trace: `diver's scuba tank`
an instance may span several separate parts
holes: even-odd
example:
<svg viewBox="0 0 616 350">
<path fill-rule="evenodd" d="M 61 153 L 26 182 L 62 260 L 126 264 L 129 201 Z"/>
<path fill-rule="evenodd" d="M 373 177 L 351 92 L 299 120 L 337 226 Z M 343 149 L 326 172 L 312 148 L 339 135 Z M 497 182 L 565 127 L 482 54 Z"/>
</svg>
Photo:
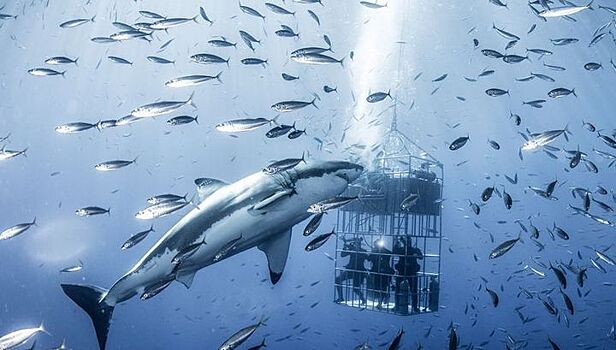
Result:
<svg viewBox="0 0 616 350">
<path fill-rule="evenodd" d="M 396 303 L 396 310 L 398 314 L 404 315 L 408 315 L 409 311 L 409 287 L 408 279 L 405 278 L 401 283 L 399 283 Z"/>
</svg>

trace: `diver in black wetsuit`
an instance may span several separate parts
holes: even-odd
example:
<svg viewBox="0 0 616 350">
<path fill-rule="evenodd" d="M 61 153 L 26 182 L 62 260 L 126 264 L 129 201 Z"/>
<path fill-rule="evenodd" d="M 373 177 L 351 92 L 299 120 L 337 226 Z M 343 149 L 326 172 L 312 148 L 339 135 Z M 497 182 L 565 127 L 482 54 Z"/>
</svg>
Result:
<svg viewBox="0 0 616 350">
<path fill-rule="evenodd" d="M 391 251 L 385 247 L 385 240 L 379 239 L 374 242 L 372 253 L 369 258 L 372 263 L 372 266 L 370 270 L 370 290 L 371 288 L 377 297 L 377 308 L 381 308 L 383 303 L 389 303 L 389 291 L 388 291 L 391 281 L 391 279 L 395 272 L 391 265 Z"/>
<path fill-rule="evenodd" d="M 418 286 L 419 282 L 418 273 L 420 270 L 420 266 L 416 259 L 423 259 L 423 255 L 420 249 L 412 246 L 411 236 L 405 236 L 399 238 L 393 249 L 394 254 L 399 255 L 399 259 L 395 266 L 398 275 L 396 278 L 396 288 L 399 292 L 402 281 L 407 280 L 411 295 L 411 301 L 413 312 L 417 313 L 421 311 L 418 307 Z"/>
<path fill-rule="evenodd" d="M 356 238 L 344 243 L 343 250 L 341 253 L 341 257 L 350 256 L 349 262 L 335 279 L 337 297 L 335 302 L 339 303 L 344 301 L 342 283 L 352 278 L 353 284 L 353 292 L 358 295 L 362 304 L 366 304 L 366 297 L 361 290 L 361 286 L 366 278 L 366 270 L 364 266 L 364 263 L 369 257 L 366 250 L 362 248 L 362 238 Z"/>
</svg>

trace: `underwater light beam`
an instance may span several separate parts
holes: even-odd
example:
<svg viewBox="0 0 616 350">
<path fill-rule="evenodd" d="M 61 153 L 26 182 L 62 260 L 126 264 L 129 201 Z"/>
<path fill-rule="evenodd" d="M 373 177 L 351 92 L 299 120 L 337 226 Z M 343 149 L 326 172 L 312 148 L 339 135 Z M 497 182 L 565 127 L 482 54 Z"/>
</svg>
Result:
<svg viewBox="0 0 616 350">
<path fill-rule="evenodd" d="M 356 103 L 348 111 L 349 120 L 347 134 L 345 140 L 346 145 L 361 144 L 367 146 L 360 154 L 360 161 L 369 167 L 374 157 L 372 147 L 382 141 L 386 129 L 383 125 L 388 126 L 390 121 L 384 120 L 389 113 L 380 114 L 384 108 L 388 108 L 392 105 L 384 101 L 372 105 L 365 100 L 368 94 L 378 91 L 386 91 L 390 89 L 395 92 L 396 80 L 391 78 L 397 76 L 399 45 L 398 38 L 404 12 L 411 10 L 406 8 L 406 2 L 392 3 L 389 7 L 376 10 L 365 8 L 359 12 L 360 16 L 368 16 L 368 20 L 362 22 L 355 46 L 355 53 L 358 59 L 349 73 L 349 80 L 355 88 Z M 379 113 L 382 119 L 380 123 L 371 122 Z"/>
</svg>

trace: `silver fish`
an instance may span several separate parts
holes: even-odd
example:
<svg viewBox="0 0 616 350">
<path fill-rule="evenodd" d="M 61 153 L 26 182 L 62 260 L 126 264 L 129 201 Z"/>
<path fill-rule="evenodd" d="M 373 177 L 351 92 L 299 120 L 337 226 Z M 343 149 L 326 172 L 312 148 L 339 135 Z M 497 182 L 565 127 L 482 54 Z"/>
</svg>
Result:
<svg viewBox="0 0 616 350">
<path fill-rule="evenodd" d="M 55 129 L 56 132 L 63 134 L 69 134 L 76 133 L 90 129 L 94 128 L 97 125 L 83 122 L 71 122 L 73 123 L 69 123 L 57 126 Z"/>
<path fill-rule="evenodd" d="M 86 207 L 80 208 L 75 211 L 76 216 L 86 217 L 96 215 L 106 214 L 110 215 L 110 208 L 106 209 L 100 207 L 94 206 L 90 206 Z"/>
<path fill-rule="evenodd" d="M 36 225 L 36 218 L 34 218 L 32 222 L 28 223 L 24 223 L 18 224 L 8 228 L 1 232 L 0 233 L 0 240 L 7 240 L 17 236 L 23 233 L 29 229 L 31 227 Z"/>
<path fill-rule="evenodd" d="M 77 19 L 71 20 L 64 22 L 59 25 L 62 28 L 73 28 L 90 22 L 94 22 L 96 17 L 96 15 L 91 18 L 87 19 Z"/>
<path fill-rule="evenodd" d="M 257 118 L 239 119 L 231 120 L 217 124 L 215 127 L 218 131 L 223 132 L 227 132 L 231 133 L 249 131 L 253 130 L 265 125 L 275 122 L 277 117 L 271 119 L 261 118 Z"/>
<path fill-rule="evenodd" d="M 566 6 L 548 9 L 540 12 L 538 14 L 540 17 L 549 18 L 569 16 L 590 8 L 593 1 L 590 1 L 590 3 L 584 6 Z"/>
<path fill-rule="evenodd" d="M 133 110 L 131 113 L 132 116 L 141 118 L 148 117 L 153 117 L 157 116 L 171 113 L 186 105 L 190 105 L 195 109 L 198 107 L 193 103 L 194 91 L 186 101 L 162 101 L 144 105 Z"/>
<path fill-rule="evenodd" d="M 499 257 L 503 255 L 513 248 L 515 245 L 520 239 L 520 237 L 518 237 L 518 238 L 510 240 L 508 240 L 502 243 L 492 250 L 492 251 L 489 256 L 489 259 L 494 259 Z"/>
<path fill-rule="evenodd" d="M 172 79 L 166 82 L 165 85 L 169 87 L 176 88 L 195 86 L 202 84 L 213 79 L 217 80 L 222 83 L 220 79 L 222 72 L 221 72 L 214 76 L 204 75 L 194 75 L 184 76 Z"/>
<path fill-rule="evenodd" d="M 289 158 L 274 162 L 270 164 L 263 169 L 263 172 L 268 175 L 272 175 L 286 170 L 292 169 L 300 163 L 305 162 L 304 153 L 301 158 Z"/>
<path fill-rule="evenodd" d="M 43 332 L 49 334 L 45 329 L 42 322 L 39 327 L 22 329 L 15 331 L 0 337 L 0 349 L 6 350 L 10 350 L 16 348 L 21 345 L 25 343 L 39 332 Z"/>
<path fill-rule="evenodd" d="M 147 230 L 143 231 L 142 231 L 132 236 L 122 244 L 121 249 L 121 250 L 125 250 L 130 248 L 136 245 L 140 242 L 144 240 L 150 232 L 154 232 L 153 225 Z"/>
<path fill-rule="evenodd" d="M 316 97 L 311 101 L 284 101 L 276 103 L 271 106 L 271 108 L 279 112 L 288 112 L 303 108 L 309 105 L 313 105 L 315 108 L 319 108 L 315 105 Z"/>
<path fill-rule="evenodd" d="M 356 197 L 337 197 L 326 200 L 310 205 L 307 211 L 314 214 L 323 213 L 329 210 L 332 210 L 343 206 L 359 198 L 355 196 Z"/>
<path fill-rule="evenodd" d="M 136 213 L 135 216 L 137 219 L 144 220 L 148 220 L 165 216 L 170 214 L 183 208 L 192 202 L 188 201 L 181 201 L 179 202 L 164 202 L 152 205 Z"/>
<path fill-rule="evenodd" d="M 116 170 L 120 169 L 132 164 L 136 163 L 137 158 L 136 158 L 132 160 L 115 160 L 102 162 L 95 165 L 94 168 L 98 171 L 104 172 Z"/>
<path fill-rule="evenodd" d="M 305 54 L 297 54 L 291 55 L 291 59 L 296 62 L 304 64 L 311 64 L 320 65 L 337 63 L 344 66 L 344 58 L 338 60 L 332 57 L 319 53 L 307 53 Z"/>
<path fill-rule="evenodd" d="M 312 251 L 317 249 L 326 243 L 331 236 L 336 234 L 334 230 L 330 231 L 332 232 L 326 234 L 322 234 L 316 237 L 307 244 L 305 248 L 306 251 Z"/>
<path fill-rule="evenodd" d="M 224 342 L 217 350 L 232 350 L 236 348 L 247 340 L 261 325 L 265 325 L 266 319 L 261 319 L 258 323 L 241 329 L 234 334 Z"/>
</svg>

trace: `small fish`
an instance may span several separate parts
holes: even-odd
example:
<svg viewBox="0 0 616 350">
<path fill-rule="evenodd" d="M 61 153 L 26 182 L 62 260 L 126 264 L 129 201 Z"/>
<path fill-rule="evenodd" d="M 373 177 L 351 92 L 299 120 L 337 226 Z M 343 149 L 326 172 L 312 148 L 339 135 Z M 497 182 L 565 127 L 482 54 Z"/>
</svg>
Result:
<svg viewBox="0 0 616 350">
<path fill-rule="evenodd" d="M 489 145 L 494 149 L 496 150 L 500 150 L 501 147 L 500 146 L 496 141 L 492 140 L 488 140 Z"/>
<path fill-rule="evenodd" d="M 382 101 L 387 97 L 390 97 L 388 98 L 393 99 L 390 93 L 390 90 L 386 91 L 388 92 L 376 92 L 369 95 L 366 99 L 366 101 L 370 103 L 374 103 Z"/>
<path fill-rule="evenodd" d="M 142 231 L 132 236 L 122 244 L 121 249 L 121 250 L 125 250 L 130 248 L 136 245 L 140 242 L 144 240 L 150 232 L 154 232 L 153 225 L 147 230 L 143 231 Z"/>
<path fill-rule="evenodd" d="M 215 255 L 213 259 L 214 263 L 221 260 L 227 256 L 233 250 L 234 250 L 237 245 L 241 240 L 244 237 L 241 233 L 240 236 L 231 240 L 224 245 L 220 249 Z"/>
<path fill-rule="evenodd" d="M 265 16 L 264 16 L 256 10 L 250 7 L 243 5 L 240 2 L 239 4 L 240 10 L 245 13 L 252 16 L 260 18 L 264 20 L 265 20 Z"/>
<path fill-rule="evenodd" d="M 334 230 L 333 230 L 329 233 L 320 235 L 316 237 L 306 245 L 305 250 L 308 251 L 312 251 L 317 249 L 326 243 L 327 241 L 331 236 L 336 234 Z"/>
<path fill-rule="evenodd" d="M 194 123 L 199 124 L 198 120 L 198 116 L 192 117 L 193 116 L 183 115 L 181 116 L 174 117 L 168 120 L 167 119 L 167 124 L 170 125 L 175 126 L 187 124 L 194 122 Z"/>
<path fill-rule="evenodd" d="M 191 18 L 168 18 L 162 19 L 150 24 L 147 29 L 154 30 L 167 30 L 174 27 L 190 22 L 198 23 L 197 21 L 198 15 Z"/>
<path fill-rule="evenodd" d="M 492 250 L 492 251 L 489 256 L 489 259 L 494 259 L 500 257 L 506 253 L 514 247 L 516 243 L 520 240 L 520 236 L 518 238 L 506 241 L 502 243 Z"/>
<path fill-rule="evenodd" d="M 560 284 L 563 289 L 566 289 L 567 285 L 567 283 L 566 278 L 564 272 L 558 267 L 554 267 L 550 262 L 550 268 L 553 272 L 554 274 L 557 278 Z"/>
<path fill-rule="evenodd" d="M 491 89 L 487 89 L 485 92 L 488 96 L 495 97 L 502 96 L 506 94 L 509 95 L 509 92 L 510 91 L 497 88 L 489 88 Z"/>
<path fill-rule="evenodd" d="M 368 8 L 373 9 L 378 9 L 387 7 L 387 4 L 380 4 L 376 2 L 362 1 L 360 1 L 360 4 Z"/>
<path fill-rule="evenodd" d="M 136 158 L 132 160 L 115 160 L 102 162 L 95 165 L 94 168 L 98 171 L 104 172 L 116 170 L 123 168 L 129 165 L 137 163 L 136 162 L 137 158 Z"/>
<path fill-rule="evenodd" d="M 193 244 L 181 249 L 172 260 L 172 264 L 175 265 L 180 265 L 185 261 L 186 261 L 191 257 L 198 251 L 200 247 L 206 244 L 205 240 L 205 236 L 203 240 L 203 241 Z"/>
<path fill-rule="evenodd" d="M 175 61 L 172 61 L 161 57 L 155 56 L 147 56 L 147 59 L 152 62 L 159 64 L 175 64 Z"/>
<path fill-rule="evenodd" d="M 241 63 L 245 65 L 266 65 L 268 61 L 267 59 L 263 59 L 250 57 L 251 58 L 245 58 L 240 60 Z"/>
<path fill-rule="evenodd" d="M 344 64 L 344 58 L 339 60 L 324 54 L 318 53 L 307 53 L 303 54 L 292 54 L 290 58 L 294 61 L 299 63 L 306 64 L 314 64 L 318 65 L 331 64 L 337 63 L 343 66 Z"/>
<path fill-rule="evenodd" d="M 603 67 L 602 66 L 600 63 L 593 62 L 589 62 L 584 65 L 584 68 L 588 71 L 594 71 L 599 69 Z"/>
<path fill-rule="evenodd" d="M 442 74 L 442 75 L 438 77 L 431 81 L 434 82 L 439 82 L 445 80 L 447 78 L 448 74 Z"/>
<path fill-rule="evenodd" d="M 41 323 L 38 327 L 34 328 L 28 328 L 17 330 L 0 337 L 0 349 L 5 349 L 7 350 L 14 349 L 27 342 L 38 333 L 41 332 L 49 334 Z"/>
<path fill-rule="evenodd" d="M 481 198 L 483 202 L 486 202 L 491 198 L 495 188 L 493 186 L 485 188 L 481 195 Z"/>
<path fill-rule="evenodd" d="M 187 100 L 183 101 L 162 101 L 149 104 L 136 108 L 131 112 L 131 115 L 138 118 L 153 117 L 157 116 L 171 113 L 177 110 L 186 105 L 192 105 L 196 110 L 197 106 L 193 103 L 194 91 Z"/>
<path fill-rule="evenodd" d="M 294 130 L 292 131 L 287 135 L 288 139 L 295 139 L 299 137 L 304 134 L 306 134 L 306 130 L 305 129 L 303 130 Z"/>
<path fill-rule="evenodd" d="M 207 15 L 207 14 L 204 8 L 202 7 L 200 7 L 200 12 L 201 18 L 210 24 L 210 25 L 214 23 Z"/>
<path fill-rule="evenodd" d="M 201 53 L 202 54 L 197 54 L 190 56 L 190 58 L 193 62 L 201 64 L 216 64 L 225 63 L 229 66 L 229 58 L 225 59 L 219 56 L 213 54 Z"/>
<path fill-rule="evenodd" d="M 76 210 L 75 213 L 77 216 L 86 217 L 96 215 L 106 214 L 110 215 L 110 208 L 106 209 L 100 207 L 94 206 L 87 206 L 89 207 L 84 207 Z"/>
<path fill-rule="evenodd" d="M 576 92 L 575 94 L 575 89 L 557 88 L 555 88 L 547 93 L 548 96 L 552 98 L 557 98 L 569 95 L 571 94 L 577 97 Z"/>
<path fill-rule="evenodd" d="M 140 297 L 141 300 L 146 300 L 151 298 L 157 295 L 169 286 L 175 279 L 176 278 L 167 278 L 167 279 L 159 281 L 154 284 L 150 286 L 146 287 L 144 291 Z"/>
<path fill-rule="evenodd" d="M 499 299 L 498 294 L 494 291 L 486 287 L 485 289 L 488 294 L 489 294 L 492 305 L 496 308 L 497 307 L 499 303 Z"/>
<path fill-rule="evenodd" d="M 481 51 L 483 55 L 488 57 L 500 59 L 505 56 L 503 54 L 497 51 L 490 49 L 482 49 Z"/>
<path fill-rule="evenodd" d="M 23 233 L 33 226 L 37 225 L 36 224 L 36 218 L 34 218 L 32 222 L 26 223 L 21 223 L 8 228 L 1 232 L 0 233 L 0 240 L 7 240 L 15 237 Z"/>
<path fill-rule="evenodd" d="M 232 350 L 238 347 L 248 339 L 251 335 L 255 333 L 258 328 L 262 325 L 265 325 L 266 319 L 261 319 L 257 324 L 251 325 L 241 329 L 235 333 L 224 342 L 217 350 Z"/>
<path fill-rule="evenodd" d="M 299 163 L 304 162 L 305 164 L 304 153 L 301 158 L 289 158 L 278 161 L 272 163 L 267 166 L 262 170 L 265 174 L 270 175 L 276 174 L 293 168 L 299 164 Z"/>
<path fill-rule="evenodd" d="M 317 230 L 320 224 L 325 213 L 316 213 L 311 219 L 306 226 L 303 232 L 304 237 L 305 236 L 309 236 L 310 235 Z"/>
<path fill-rule="evenodd" d="M 220 77 L 223 72 L 219 72 L 216 76 L 202 75 L 194 75 L 184 76 L 172 79 L 166 82 L 165 85 L 169 87 L 176 88 L 196 86 L 204 83 L 211 80 L 216 80 L 222 84 Z"/>
<path fill-rule="evenodd" d="M 115 63 L 128 65 L 132 65 L 133 63 L 121 57 L 115 56 L 108 56 L 108 59 Z"/>
<path fill-rule="evenodd" d="M 28 73 L 34 76 L 56 76 L 60 75 L 64 78 L 66 71 L 60 72 L 52 69 L 44 68 L 34 68 L 28 70 Z"/>
<path fill-rule="evenodd" d="M 357 197 L 335 197 L 330 199 L 319 202 L 311 205 L 307 210 L 307 212 L 315 214 L 321 213 L 341 207 L 359 198 Z"/>
<path fill-rule="evenodd" d="M 165 216 L 170 214 L 183 208 L 192 202 L 190 201 L 186 201 L 182 202 L 165 202 L 152 205 L 136 213 L 135 216 L 137 219 L 144 220 L 148 220 L 157 218 Z"/>
<path fill-rule="evenodd" d="M 62 56 L 55 56 L 57 57 L 52 57 L 45 60 L 45 63 L 51 65 L 52 65 L 73 64 L 78 65 L 78 58 L 72 59 Z"/>
<path fill-rule="evenodd" d="M 299 76 L 296 76 L 290 75 L 286 73 L 282 73 L 282 78 L 287 81 L 290 81 L 299 79 Z"/>
<path fill-rule="evenodd" d="M 562 46 L 571 44 L 576 43 L 580 40 L 576 38 L 559 38 L 557 39 L 550 39 L 551 42 L 556 46 Z"/>
<path fill-rule="evenodd" d="M 520 39 L 520 37 L 504 30 L 499 28 L 493 23 L 492 29 L 496 30 L 502 37 L 506 39 L 511 40 L 519 41 Z"/>
<path fill-rule="evenodd" d="M 411 194 L 403 200 L 400 206 L 401 210 L 404 211 L 410 211 L 418 202 L 421 198 L 418 192 L 414 194 Z"/>
<path fill-rule="evenodd" d="M 83 25 L 87 23 L 94 22 L 96 17 L 96 15 L 88 19 L 77 19 L 71 20 L 64 22 L 59 25 L 62 28 L 74 28 Z"/>
<path fill-rule="evenodd" d="M 545 81 L 554 82 L 555 82 L 555 79 L 547 75 L 539 73 L 535 73 L 531 72 L 530 74 L 535 77 Z"/>
<path fill-rule="evenodd" d="M 561 7 L 557 7 L 541 11 L 538 15 L 545 18 L 551 18 L 569 16 L 590 8 L 593 1 L 591 0 L 590 3 L 584 6 L 572 6 L 570 5 Z"/>
<path fill-rule="evenodd" d="M 61 125 L 55 127 L 55 131 L 61 134 L 69 134 L 81 132 L 90 129 L 94 128 L 96 125 L 88 123 L 82 122 L 72 122 L 74 123 L 69 123 Z"/>
<path fill-rule="evenodd" d="M 462 136 L 464 137 L 459 137 L 452 142 L 449 146 L 449 148 L 451 151 L 455 151 L 463 147 L 469 140 L 470 139 L 469 136 Z"/>
<path fill-rule="evenodd" d="M 271 108 L 279 112 L 288 112 L 300 109 L 305 107 L 311 105 L 318 109 L 318 108 L 315 103 L 316 99 L 316 97 L 311 101 L 284 101 L 276 103 L 271 106 Z"/>
<path fill-rule="evenodd" d="M 215 127 L 219 132 L 229 132 L 233 133 L 238 132 L 243 132 L 253 130 L 265 125 L 275 122 L 276 117 L 272 119 L 261 118 L 257 118 L 239 119 L 231 120 L 217 124 Z"/>
<path fill-rule="evenodd" d="M 292 125 L 280 125 L 275 127 L 268 131 L 265 135 L 268 138 L 276 138 L 285 135 L 295 128 L 295 123 Z"/>
<path fill-rule="evenodd" d="M 505 62 L 510 64 L 515 63 L 519 63 L 525 60 L 529 60 L 528 56 L 523 56 L 511 54 L 512 55 L 506 55 L 502 57 L 502 60 Z"/>
</svg>

